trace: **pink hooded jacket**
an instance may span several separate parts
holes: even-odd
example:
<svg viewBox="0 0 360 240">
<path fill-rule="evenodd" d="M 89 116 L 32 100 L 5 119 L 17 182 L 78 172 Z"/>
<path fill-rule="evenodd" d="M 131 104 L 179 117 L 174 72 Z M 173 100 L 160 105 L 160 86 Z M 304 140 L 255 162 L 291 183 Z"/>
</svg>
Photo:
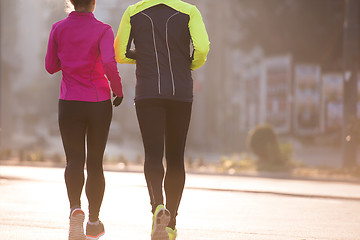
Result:
<svg viewBox="0 0 360 240">
<path fill-rule="evenodd" d="M 114 35 L 111 27 L 97 20 L 91 12 L 80 12 L 72 11 L 68 17 L 54 24 L 50 34 L 45 62 L 46 70 L 51 74 L 55 73 L 62 70 L 62 77 L 60 95 L 59 99 L 68 100 L 95 102 L 104 101 L 112 98 L 108 81 L 109 79 L 112 91 L 119 97 L 123 96 L 121 80 L 115 59 L 114 46 Z"/>
</svg>

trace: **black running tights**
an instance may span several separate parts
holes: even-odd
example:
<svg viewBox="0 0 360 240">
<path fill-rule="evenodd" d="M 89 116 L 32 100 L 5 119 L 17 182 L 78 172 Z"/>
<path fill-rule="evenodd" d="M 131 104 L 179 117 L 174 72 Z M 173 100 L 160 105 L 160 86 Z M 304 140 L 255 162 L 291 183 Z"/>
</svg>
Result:
<svg viewBox="0 0 360 240">
<path fill-rule="evenodd" d="M 84 183 L 84 171 L 85 159 L 87 168 L 87 177 L 85 189 L 89 204 L 89 217 L 90 221 L 97 221 L 104 194 L 105 182 L 103 171 L 103 156 L 108 136 L 109 129 L 112 117 L 112 106 L 110 100 L 99 102 L 88 102 L 59 100 L 59 113 L 58 117 L 60 130 L 66 157 L 65 181 L 67 189 L 68 196 L 70 203 L 70 208 L 80 207 L 81 203 L 80 199 Z M 85 149 L 85 141 L 87 145 Z"/>
<path fill-rule="evenodd" d="M 163 204 L 163 198 L 162 187 L 165 173 L 164 187 L 166 198 L 166 208 L 170 211 L 171 219 L 169 226 L 174 228 L 178 209 L 184 188 L 185 179 L 184 154 L 186 141 L 191 115 L 192 103 L 179 101 L 156 99 L 136 100 L 136 110 L 143 141 L 145 153 L 145 158 L 144 171 L 151 202 L 153 213 L 157 205 Z M 164 147 L 165 145 L 166 174 L 162 162 L 164 153 Z"/>
</svg>

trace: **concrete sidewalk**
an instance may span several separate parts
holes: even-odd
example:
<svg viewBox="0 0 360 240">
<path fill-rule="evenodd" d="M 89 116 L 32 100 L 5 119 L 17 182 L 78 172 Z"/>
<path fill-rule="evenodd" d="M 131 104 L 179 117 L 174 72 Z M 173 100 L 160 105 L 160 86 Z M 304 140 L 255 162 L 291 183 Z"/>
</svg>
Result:
<svg viewBox="0 0 360 240">
<path fill-rule="evenodd" d="M 219 239 L 270 240 L 315 239 L 332 240 L 358 240 L 360 235 L 360 184 L 317 181 L 311 181 L 206 175 L 196 175 L 188 174 L 186 186 L 180 207 L 178 219 L 179 240 Z M 44 168 L 0 166 L 0 234 L 4 240 L 18 240 L 67 239 L 68 215 L 68 204 L 63 176 L 63 169 L 55 168 Z M 139 173 L 113 172 L 106 172 L 106 191 L 100 217 L 105 224 L 106 234 L 101 240 L 116 239 L 141 240 L 150 239 L 151 216 L 147 191 L 143 174 Z M 87 201 L 83 193 L 83 209 L 87 210 Z"/>
</svg>

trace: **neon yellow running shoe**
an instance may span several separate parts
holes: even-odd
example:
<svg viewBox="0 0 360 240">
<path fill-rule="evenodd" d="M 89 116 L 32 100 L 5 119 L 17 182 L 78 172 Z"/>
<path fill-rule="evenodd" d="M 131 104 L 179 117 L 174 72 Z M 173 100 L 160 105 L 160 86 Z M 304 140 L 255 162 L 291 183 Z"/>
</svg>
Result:
<svg viewBox="0 0 360 240">
<path fill-rule="evenodd" d="M 158 205 L 154 213 L 152 220 L 153 221 L 152 225 L 151 240 L 169 240 L 169 236 L 167 231 L 166 228 L 170 220 L 170 212 L 162 205 Z"/>
<path fill-rule="evenodd" d="M 172 228 L 168 227 L 166 229 L 168 233 L 169 237 L 170 240 L 175 240 L 177 236 L 177 231 L 176 226 L 174 230 Z"/>
</svg>

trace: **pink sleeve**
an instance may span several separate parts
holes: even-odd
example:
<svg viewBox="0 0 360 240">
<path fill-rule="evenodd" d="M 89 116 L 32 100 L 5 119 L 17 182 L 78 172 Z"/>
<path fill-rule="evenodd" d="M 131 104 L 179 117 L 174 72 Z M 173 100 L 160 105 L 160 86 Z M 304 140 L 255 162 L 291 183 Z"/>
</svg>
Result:
<svg viewBox="0 0 360 240">
<path fill-rule="evenodd" d="M 121 80 L 117 67 L 117 64 L 115 60 L 114 43 L 114 34 L 110 26 L 105 32 L 102 37 L 100 41 L 100 50 L 102 61 L 103 68 L 106 75 L 110 83 L 111 88 L 115 95 L 119 97 L 123 96 Z"/>
<path fill-rule="evenodd" d="M 51 74 L 55 73 L 61 70 L 61 63 L 58 57 L 57 52 L 57 44 L 54 37 L 54 25 L 51 30 L 49 38 L 47 51 L 45 59 L 45 67 L 47 71 Z"/>
</svg>

